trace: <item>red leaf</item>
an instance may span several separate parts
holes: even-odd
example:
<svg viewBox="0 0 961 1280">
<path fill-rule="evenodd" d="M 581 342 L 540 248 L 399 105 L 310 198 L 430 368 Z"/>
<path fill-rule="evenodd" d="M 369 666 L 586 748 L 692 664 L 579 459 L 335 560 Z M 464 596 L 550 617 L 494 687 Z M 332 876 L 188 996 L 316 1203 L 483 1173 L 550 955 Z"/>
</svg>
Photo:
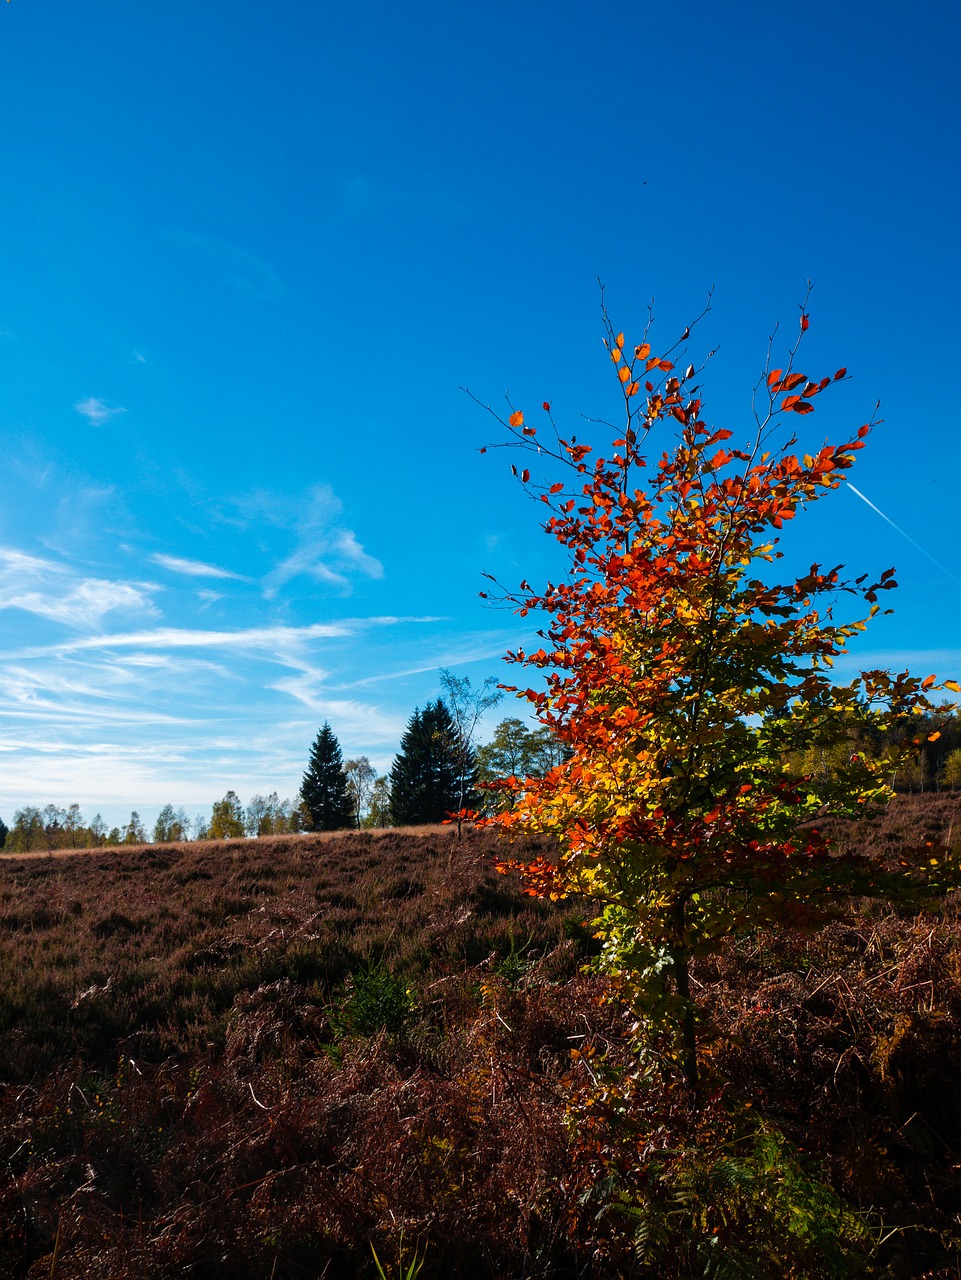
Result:
<svg viewBox="0 0 961 1280">
<path fill-rule="evenodd" d="M 781 404 L 781 409 L 786 410 L 793 409 L 796 404 L 800 401 L 800 396 L 796 395 L 785 397 Z"/>
<path fill-rule="evenodd" d="M 838 369 L 834 376 L 834 381 L 842 379 L 846 376 L 846 367 L 841 367 L 843 368 Z"/>
<path fill-rule="evenodd" d="M 783 381 L 781 385 L 781 390 L 789 391 L 800 385 L 806 381 L 806 375 L 798 373 L 794 373 L 787 376 Z"/>
<path fill-rule="evenodd" d="M 525 468 L 521 474 L 521 478 L 522 482 L 526 484 L 530 478 L 530 471 Z"/>
<path fill-rule="evenodd" d="M 863 438 L 865 436 L 870 433 L 870 427 L 868 424 L 864 424 L 859 428 L 857 433 L 859 437 Z"/>
<path fill-rule="evenodd" d="M 551 407 L 550 402 L 544 400 L 542 407 L 545 412 L 550 412 Z"/>
<path fill-rule="evenodd" d="M 801 317 L 800 326 L 802 332 L 806 331 L 809 327 L 809 318 L 807 314 L 802 313 Z"/>
<path fill-rule="evenodd" d="M 798 403 L 792 406 L 795 412 L 801 414 L 806 414 L 812 412 L 814 407 L 810 402 L 803 400 L 799 400 Z"/>
<path fill-rule="evenodd" d="M 773 369 L 768 375 L 767 380 L 768 386 L 773 386 L 780 378 L 783 370 L 779 369 Z"/>
</svg>

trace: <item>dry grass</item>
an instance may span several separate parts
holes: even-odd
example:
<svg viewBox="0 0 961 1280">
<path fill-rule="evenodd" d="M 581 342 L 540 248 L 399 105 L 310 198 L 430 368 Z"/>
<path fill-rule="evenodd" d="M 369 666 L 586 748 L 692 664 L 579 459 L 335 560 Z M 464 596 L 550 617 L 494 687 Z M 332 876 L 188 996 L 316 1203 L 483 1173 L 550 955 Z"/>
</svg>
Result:
<svg viewBox="0 0 961 1280">
<path fill-rule="evenodd" d="M 669 1080 L 654 1076 L 618 1120 L 616 1109 L 595 1111 L 591 1133 L 568 1124 L 578 1096 L 596 1095 L 591 1078 L 601 1056 L 626 1065 L 633 1055 L 617 1006 L 600 1003 L 603 981 L 580 972 L 593 944 L 576 911 L 526 899 L 491 867 L 495 835 L 474 833 L 461 841 L 444 828 L 113 849 L 64 857 L 7 859 L 0 867 L 0 1276 L 81 1280 L 228 1276 L 243 1280 L 309 1280 L 374 1276 L 369 1243 L 393 1259 L 401 1230 L 428 1250 L 422 1280 L 698 1275 L 684 1251 L 696 1229 L 668 1202 L 662 1222 L 673 1232 L 655 1264 L 637 1262 L 637 1216 L 610 1208 L 608 1178 L 652 1202 L 685 1142 L 720 1143 L 741 1108 L 800 1144 L 846 1205 L 876 1214 L 894 1233 L 862 1275 L 956 1277 L 961 1252 L 961 956 L 957 907 L 939 917 L 897 913 L 865 901 L 849 923 L 804 936 L 788 930 L 739 938 L 696 969 L 702 1007 L 720 1033 L 707 1060 L 730 1085 L 695 1121 Z M 958 800 L 905 796 L 880 824 L 840 835 L 895 854 L 908 842 L 957 831 Z M 856 1274 L 795 1263 L 754 1273 L 768 1278 Z M 737 1228 L 717 1221 L 709 1227 L 734 1248 Z M 599 1056 L 571 1060 L 572 1046 Z"/>
<path fill-rule="evenodd" d="M 246 838 L 177 842 L 157 846 L 152 844 L 112 845 L 101 849 L 79 848 L 17 852 L 0 849 L 0 859 L 29 860 L 116 852 L 139 853 L 156 848 L 176 849 L 181 852 L 191 850 L 211 852 L 224 850 L 228 847 L 249 843 Z M 307 844 L 368 836 L 381 837 L 389 834 L 423 836 L 447 836 L 456 834 L 454 827 L 447 824 L 429 824 L 422 826 L 350 829 L 332 832 L 290 834 L 256 837 L 257 844 L 285 843 L 298 840 Z"/>
</svg>

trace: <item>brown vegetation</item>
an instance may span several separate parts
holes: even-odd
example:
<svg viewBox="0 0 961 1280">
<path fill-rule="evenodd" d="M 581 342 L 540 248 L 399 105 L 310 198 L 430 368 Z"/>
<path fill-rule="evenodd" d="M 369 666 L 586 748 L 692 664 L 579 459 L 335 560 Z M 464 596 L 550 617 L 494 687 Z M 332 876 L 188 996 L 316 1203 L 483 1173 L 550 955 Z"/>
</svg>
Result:
<svg viewBox="0 0 961 1280">
<path fill-rule="evenodd" d="M 580 972 L 595 944 L 574 910 L 525 898 L 491 867 L 495 836 L 418 830 L 183 844 L 4 860 L 0 867 L 0 1276 L 304 1278 L 374 1276 L 371 1242 L 387 1266 L 419 1242 L 427 1278 L 706 1275 L 711 1248 L 732 1267 L 752 1249 L 753 1267 L 728 1274 L 957 1276 L 961 1230 L 961 955 L 956 904 L 939 916 L 894 913 L 866 900 L 847 923 L 805 935 L 788 930 L 745 936 L 695 970 L 702 1009 L 718 1027 L 706 1059 L 729 1084 L 694 1116 L 674 1083 L 658 1074 L 655 1045 L 644 1085 L 606 1087 L 629 1054 L 626 1019 L 615 1003 L 603 1003 L 604 980 Z M 899 797 L 884 820 L 839 838 L 878 842 L 896 858 L 907 844 L 961 834 L 957 797 Z M 816 1232 L 829 1218 L 848 1242 L 835 1269 Z M 775 1159 L 781 1192 L 757 1191 L 758 1167 Z"/>
</svg>

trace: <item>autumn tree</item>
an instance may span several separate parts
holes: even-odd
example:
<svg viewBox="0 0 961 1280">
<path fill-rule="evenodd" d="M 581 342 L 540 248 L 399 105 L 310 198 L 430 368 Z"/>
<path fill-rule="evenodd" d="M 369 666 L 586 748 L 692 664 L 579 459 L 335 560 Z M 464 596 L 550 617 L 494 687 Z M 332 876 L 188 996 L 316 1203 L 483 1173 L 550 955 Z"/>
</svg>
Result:
<svg viewBox="0 0 961 1280">
<path fill-rule="evenodd" d="M 163 843 L 182 842 L 189 839 L 190 819 L 183 808 L 174 809 L 173 805 L 167 804 L 161 808 L 154 826 L 153 839 L 154 843 Z"/>
<path fill-rule="evenodd" d="M 365 826 L 371 828 L 383 828 L 390 825 L 391 817 L 391 804 L 390 781 L 387 775 L 381 775 L 376 778 L 372 785 L 367 812 L 364 822 Z"/>
<path fill-rule="evenodd" d="M 278 793 L 274 792 L 267 796 L 258 793 L 251 797 L 245 811 L 245 830 L 248 836 L 255 837 L 260 837 L 272 834 L 277 830 L 279 803 Z"/>
<path fill-rule="evenodd" d="M 348 790 L 340 745 L 329 724 L 325 722 L 318 734 L 311 749 L 308 766 L 303 778 L 301 793 L 304 805 L 310 816 L 310 830 L 315 831 L 341 830 L 354 825 L 353 807 Z"/>
<path fill-rule="evenodd" d="M 370 804 L 373 789 L 377 776 L 376 771 L 366 756 L 362 756 L 348 760 L 344 766 L 348 793 L 350 797 L 354 815 L 354 825 L 358 827 L 362 825 Z"/>
<path fill-rule="evenodd" d="M 14 813 L 12 823 L 5 845 L 8 852 L 25 852 L 48 848 L 46 832 L 40 809 L 34 806 L 25 806 Z"/>
<path fill-rule="evenodd" d="M 958 684 L 873 669 L 840 684 L 830 668 L 879 608 L 878 597 L 895 586 L 893 569 L 849 580 L 836 565 L 778 577 L 780 530 L 804 508 L 838 488 L 872 428 L 866 423 L 840 444 L 793 450 L 815 404 L 847 371 L 809 377 L 798 369 L 798 353 L 809 319 L 802 307 L 799 332 L 780 369 L 767 365 L 755 388 L 753 421 L 738 443 L 730 430 L 709 426 L 695 368 L 679 357 L 691 330 L 670 351 L 655 352 L 649 331 L 633 346 L 604 319 L 607 349 L 622 392 L 623 420 L 609 447 L 560 431 L 546 401 L 541 428 L 511 406 L 501 445 L 527 452 L 527 466 L 512 469 L 526 491 L 546 506 L 545 530 L 563 547 L 568 572 L 555 583 L 495 593 L 521 613 L 543 615 L 542 647 L 508 653 L 508 661 L 541 674 L 544 686 L 515 689 L 571 754 L 539 780 L 505 780 L 515 804 L 495 820 L 512 832 L 548 831 L 559 840 L 559 859 L 505 859 L 500 869 L 520 869 L 531 892 L 554 899 L 579 893 L 596 902 L 604 962 L 645 1028 L 666 1035 L 685 1078 L 697 1095 L 696 1013 L 690 985 L 690 961 L 717 949 L 731 934 L 770 923 L 810 925 L 837 915 L 854 892 L 910 899 L 954 880 L 956 869 L 928 849 L 924 872 L 907 867 L 897 876 L 866 856 L 837 854 L 818 824 L 829 816 L 857 818 L 885 803 L 904 742 L 892 743 L 875 758 L 835 747 L 932 711 L 926 692 Z M 797 776 L 785 762 L 812 750 L 831 754 L 831 768 Z M 853 621 L 836 622 L 832 609 L 843 599 L 865 604 Z"/>
<path fill-rule="evenodd" d="M 213 803 L 209 826 L 202 837 L 198 834 L 198 838 L 223 839 L 232 839 L 243 838 L 245 834 L 244 808 L 236 793 L 231 788 L 220 801 Z"/>
<path fill-rule="evenodd" d="M 469 676 L 458 677 L 445 667 L 439 674 L 445 704 L 449 710 L 453 724 L 453 732 L 450 745 L 456 764 L 458 779 L 458 795 L 455 807 L 458 838 L 461 834 L 463 816 L 467 814 L 468 806 L 476 802 L 475 790 L 477 767 L 475 744 L 478 727 L 484 715 L 501 701 L 503 694 L 496 686 L 496 677 L 488 677 L 478 689 L 473 687 Z"/>
<path fill-rule="evenodd" d="M 146 844 L 148 840 L 147 832 L 138 812 L 133 810 L 129 820 L 123 829 L 121 839 L 123 844 Z"/>
</svg>

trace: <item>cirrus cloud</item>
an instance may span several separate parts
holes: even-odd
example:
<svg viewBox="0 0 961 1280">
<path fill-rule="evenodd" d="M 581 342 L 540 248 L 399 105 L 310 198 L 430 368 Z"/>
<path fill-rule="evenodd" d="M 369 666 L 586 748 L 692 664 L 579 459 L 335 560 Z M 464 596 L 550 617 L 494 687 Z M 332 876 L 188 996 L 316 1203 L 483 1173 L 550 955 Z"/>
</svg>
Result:
<svg viewBox="0 0 961 1280">
<path fill-rule="evenodd" d="M 86 418 L 91 425 L 100 426 L 111 418 L 127 412 L 125 408 L 111 406 L 101 399 L 90 396 L 75 402 L 74 408 L 77 412 Z"/>
</svg>

